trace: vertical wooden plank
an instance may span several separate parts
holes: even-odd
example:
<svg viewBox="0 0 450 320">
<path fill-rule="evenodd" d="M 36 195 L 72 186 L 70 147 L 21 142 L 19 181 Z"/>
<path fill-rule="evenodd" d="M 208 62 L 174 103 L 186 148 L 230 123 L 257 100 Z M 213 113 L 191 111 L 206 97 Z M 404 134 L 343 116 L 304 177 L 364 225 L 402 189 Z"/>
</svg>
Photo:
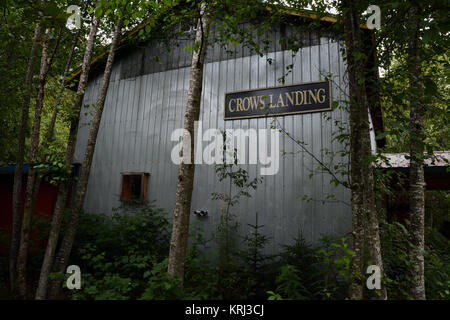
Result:
<svg viewBox="0 0 450 320">
<path fill-rule="evenodd" d="M 245 76 L 248 77 L 249 84 L 248 82 L 249 89 L 255 89 L 259 88 L 259 55 L 251 55 L 248 59 L 248 64 L 244 63 L 244 66 L 246 66 Z M 252 192 L 252 198 L 248 202 L 248 210 L 255 213 L 260 210 L 260 202 L 258 202 L 262 191 L 264 190 L 264 186 L 261 184 L 259 184 L 255 192 Z M 261 177 L 258 163 L 260 158 L 257 153 L 257 164 L 249 166 L 249 174 L 252 179 L 257 177 Z M 255 130 L 258 134 L 258 119 L 253 118 L 248 120 L 248 127 Z M 258 153 L 258 144 L 255 149 Z M 258 136 L 257 142 L 257 144 L 259 140 Z"/>
<path fill-rule="evenodd" d="M 221 83 L 220 82 L 221 75 L 220 72 L 220 62 L 213 62 L 211 68 L 211 115 L 211 120 L 210 125 L 217 129 L 223 128 L 223 110 L 224 102 L 223 97 L 220 92 Z M 219 184 L 215 171 L 215 166 L 210 167 L 210 174 L 208 178 L 208 182 L 209 190 L 208 194 L 209 202 L 208 210 L 212 213 L 209 219 L 209 231 L 211 235 L 215 230 L 215 228 L 219 222 L 219 213 L 217 209 L 220 205 L 217 201 L 211 201 L 211 194 L 214 190 Z M 215 45 L 214 52 L 217 50 Z"/>
<path fill-rule="evenodd" d="M 265 221 L 265 217 L 270 214 L 270 209 L 265 206 L 266 202 L 268 198 L 267 195 L 267 186 L 268 182 L 265 175 L 262 182 L 258 187 L 256 191 L 255 198 L 256 202 L 254 211 L 259 213 L 258 214 L 260 221 Z M 264 56 L 257 56 L 255 63 L 252 67 L 252 71 L 256 71 L 255 78 L 255 86 L 258 88 L 264 88 L 268 86 L 268 65 L 267 60 L 268 56 L 266 51 Z M 258 131 L 258 154 L 260 151 L 259 146 L 261 137 L 259 134 L 259 129 L 267 129 L 267 118 L 255 118 L 255 126 Z M 256 172 L 260 177 L 260 173 L 262 165 L 259 162 L 256 167 Z M 267 236 L 273 236 L 268 229 Z M 266 141 L 271 137 L 266 137 Z M 268 150 L 268 147 L 265 148 Z"/>
<path fill-rule="evenodd" d="M 171 105 L 171 100 L 172 96 L 171 89 L 172 71 L 166 71 L 162 73 L 166 74 L 165 75 L 163 91 L 162 108 L 161 122 L 160 137 L 159 143 L 158 172 L 167 172 L 168 167 L 170 159 L 170 153 L 167 157 L 167 133 L 169 122 L 169 116 Z M 165 207 L 168 205 L 168 200 L 166 196 L 161 196 L 159 200 L 162 206 Z M 165 186 L 167 182 L 167 175 L 160 175 L 160 185 Z"/>
<path fill-rule="evenodd" d="M 294 153 L 292 166 L 292 170 L 294 179 L 292 187 L 292 191 L 294 192 L 294 199 L 292 199 L 293 195 L 291 197 L 292 208 L 290 211 L 293 216 L 296 227 L 291 232 L 293 233 L 292 237 L 295 238 L 298 236 L 298 232 L 302 232 L 304 236 L 305 228 L 305 208 L 304 210 L 305 203 L 301 200 L 303 188 L 303 178 L 304 180 L 303 169 L 304 153 L 300 145 L 293 143 L 293 147 L 292 152 Z M 299 49 L 294 58 L 293 77 L 293 83 L 300 83 L 303 81 L 302 66 L 302 49 Z M 304 138 L 303 135 L 303 119 L 304 115 L 301 114 L 293 116 L 293 136 L 296 141 L 302 142 Z"/>
<path fill-rule="evenodd" d="M 277 246 L 281 244 L 285 243 L 285 238 L 286 232 L 284 227 L 285 213 L 286 208 L 283 195 L 285 191 L 284 184 L 285 184 L 284 173 L 286 162 L 286 157 L 282 155 L 286 148 L 286 135 L 280 132 L 279 139 L 279 153 L 275 155 L 279 158 L 279 171 L 275 175 L 271 176 L 273 185 L 272 197 L 274 197 L 274 201 L 276 205 L 276 222 L 272 225 L 275 227 L 274 230 L 273 246 Z M 281 49 L 280 39 L 280 32 L 277 32 L 274 39 L 277 51 L 275 52 L 274 71 L 275 81 L 274 86 L 279 86 L 284 85 L 286 80 L 285 75 L 285 68 L 284 53 Z M 272 118 L 274 124 L 277 124 L 283 128 L 286 128 L 286 117 L 284 116 Z M 269 221 L 269 216 L 266 219 L 266 226 Z"/>
<path fill-rule="evenodd" d="M 293 188 L 295 176 L 295 171 L 293 171 L 293 164 L 295 161 L 294 152 L 295 146 L 291 138 L 280 132 L 284 145 L 282 151 L 286 154 L 279 156 L 284 158 L 283 165 L 282 167 L 280 163 L 280 171 L 283 175 L 283 191 L 282 196 L 284 207 L 282 222 L 282 233 L 283 235 L 281 243 L 286 244 L 292 243 L 292 240 L 295 238 L 296 234 L 294 225 L 300 226 L 295 220 L 295 213 L 296 204 L 294 203 L 296 199 L 295 195 L 296 193 L 295 189 Z M 295 115 L 292 116 L 286 116 L 284 120 L 284 129 L 295 139 Z M 294 63 L 292 55 L 292 51 L 286 51 L 283 52 L 284 56 L 284 71 L 287 71 L 288 66 L 292 66 L 292 70 L 293 71 L 293 67 Z M 293 72 L 290 73 L 285 76 L 286 84 L 294 84 L 294 76 Z"/>
<path fill-rule="evenodd" d="M 104 134 L 104 138 L 105 144 L 109 145 L 108 161 L 107 170 L 108 170 L 107 175 L 108 176 L 106 190 L 107 190 L 106 199 L 107 203 L 105 205 L 102 209 L 102 212 L 110 212 L 116 200 L 114 199 L 115 193 L 114 187 L 116 184 L 117 175 L 121 174 L 114 171 L 114 163 L 115 159 L 114 148 L 114 139 L 116 139 L 115 132 L 116 124 L 115 117 L 117 110 L 119 107 L 118 103 L 119 99 L 119 88 L 120 80 L 116 80 L 116 81 L 112 83 L 112 87 L 111 100 L 109 104 L 109 108 L 107 109 L 109 121 L 109 127 L 107 132 L 106 130 Z"/>
<path fill-rule="evenodd" d="M 321 112 L 321 119 L 321 156 L 322 162 L 329 167 L 330 160 L 331 160 L 329 152 L 332 152 L 331 135 L 332 120 L 331 120 L 332 112 Z M 324 203 L 319 203 L 321 204 L 318 223 L 320 227 L 318 234 L 320 237 L 320 234 L 332 233 L 333 227 L 333 216 L 330 214 L 336 206 L 328 201 Z M 321 81 L 325 79 L 330 72 L 330 63 L 329 58 L 330 54 L 329 49 L 329 41 L 328 37 L 322 37 L 320 40 L 320 63 L 319 67 L 320 73 L 319 77 Z M 323 169 L 321 175 L 322 177 L 320 182 L 322 186 L 321 191 L 323 200 L 326 200 L 329 195 L 335 193 L 330 183 L 332 177 Z"/>
<path fill-rule="evenodd" d="M 154 165 L 156 169 L 159 172 L 162 160 L 161 149 L 162 149 L 161 142 L 162 144 L 161 135 L 163 123 L 163 110 L 164 106 L 163 102 L 164 98 L 164 90 L 167 73 L 161 72 L 157 74 L 160 76 L 158 97 L 156 101 L 155 111 L 156 117 L 155 129 L 154 154 L 153 158 L 154 160 Z M 159 187 L 156 193 L 156 197 L 158 205 L 162 206 L 162 199 L 164 195 L 164 190 L 161 190 Z M 158 186 L 163 186 L 163 175 L 159 174 L 155 177 L 156 182 Z"/>
<path fill-rule="evenodd" d="M 312 243 L 316 244 L 320 236 L 320 230 L 321 226 L 319 225 L 320 217 L 318 213 L 321 209 L 322 203 L 321 201 L 323 196 L 322 191 L 322 174 L 320 170 L 317 170 L 312 178 L 312 197 L 314 198 L 313 205 L 313 211 L 314 213 L 312 221 L 312 235 L 313 233 Z M 318 112 L 319 113 L 312 113 L 311 133 L 312 137 L 312 153 L 320 160 L 322 160 L 321 148 L 322 124 L 322 113 Z M 315 45 L 311 46 L 311 81 L 320 81 L 320 45 L 316 43 L 319 42 L 315 37 L 313 42 Z M 312 160 L 312 168 L 317 169 L 319 165 L 316 160 Z M 312 34 L 316 37 L 315 33 Z"/>
<path fill-rule="evenodd" d="M 313 185 L 314 187 L 313 181 L 308 177 L 313 169 L 313 160 L 311 156 L 305 152 L 303 153 L 302 178 L 302 197 L 312 197 Z M 314 209 L 313 202 L 306 201 L 308 202 L 304 202 L 304 209 L 305 215 L 304 220 L 305 240 L 312 244 L 313 236 L 313 219 Z M 311 47 L 306 47 L 302 49 L 302 82 L 312 82 L 311 69 Z M 312 114 L 303 114 L 303 121 L 302 132 L 304 145 L 308 150 L 312 151 Z"/>
<path fill-rule="evenodd" d="M 275 183 L 276 183 L 275 175 L 267 175 L 264 177 L 265 183 L 265 197 L 266 201 L 265 212 L 259 217 L 262 224 L 267 224 L 274 223 L 272 219 L 275 214 L 278 215 L 282 205 L 277 198 Z M 277 76 L 276 72 L 277 58 L 275 52 L 271 52 L 266 55 L 272 62 L 266 62 L 267 87 L 272 87 L 277 85 Z M 270 244 L 270 250 L 273 250 L 276 246 L 276 228 L 271 228 L 267 234 L 272 240 Z M 269 132 L 274 117 L 266 117 L 265 119 L 264 128 Z M 270 137 L 268 133 L 267 142 L 268 146 L 267 150 L 272 156 L 273 148 Z M 271 36 L 271 49 L 275 51 L 276 37 L 273 33 Z"/>
<path fill-rule="evenodd" d="M 126 122 L 125 123 L 124 148 L 124 166 L 125 170 L 130 172 L 134 172 L 134 157 L 133 153 L 134 139 L 134 133 L 133 131 L 136 112 L 136 108 L 135 103 L 136 96 L 137 78 L 131 78 L 127 80 L 130 82 L 129 93 Z"/>
</svg>

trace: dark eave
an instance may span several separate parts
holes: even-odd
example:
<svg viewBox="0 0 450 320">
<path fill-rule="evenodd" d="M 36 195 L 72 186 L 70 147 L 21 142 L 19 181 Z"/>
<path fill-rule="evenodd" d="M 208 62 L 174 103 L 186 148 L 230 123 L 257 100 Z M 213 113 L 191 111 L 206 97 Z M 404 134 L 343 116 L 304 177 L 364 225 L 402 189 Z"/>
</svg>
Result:
<svg viewBox="0 0 450 320">
<path fill-rule="evenodd" d="M 310 19 L 317 20 L 330 23 L 336 23 L 338 20 L 336 16 L 330 14 L 322 16 L 309 10 L 301 10 L 303 11 L 284 9 L 279 9 L 280 12 L 291 16 L 300 17 Z M 119 43 L 119 47 L 129 41 L 131 37 L 137 33 L 142 29 L 149 24 L 149 21 L 143 23 L 123 36 Z M 66 78 L 66 86 L 72 90 L 76 90 L 74 82 L 78 79 L 82 71 L 81 66 L 72 74 Z M 108 49 L 107 49 L 90 61 L 92 66 L 99 63 L 106 63 L 103 58 L 108 55 Z M 360 26 L 362 29 L 369 30 L 366 24 L 361 24 Z M 273 9 L 267 6 L 266 10 L 270 11 Z"/>
</svg>

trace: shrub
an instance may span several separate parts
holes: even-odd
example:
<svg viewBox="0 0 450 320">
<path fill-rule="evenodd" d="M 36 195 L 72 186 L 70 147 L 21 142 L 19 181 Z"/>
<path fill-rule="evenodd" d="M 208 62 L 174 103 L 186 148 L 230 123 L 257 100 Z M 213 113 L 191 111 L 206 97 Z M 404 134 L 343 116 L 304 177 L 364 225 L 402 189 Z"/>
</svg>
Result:
<svg viewBox="0 0 450 320">
<path fill-rule="evenodd" d="M 140 299 L 143 300 L 172 300 L 179 299 L 183 298 L 183 292 L 180 288 L 180 279 L 172 276 L 167 273 L 168 259 L 166 259 L 161 262 L 157 264 L 155 264 L 153 270 L 147 272 L 144 276 L 149 278 L 147 285 Z"/>
<path fill-rule="evenodd" d="M 409 241 L 407 228 L 398 222 L 390 223 L 383 222 L 381 225 L 381 239 L 383 260 L 386 277 L 386 286 L 389 299 L 410 299 L 408 289 L 413 279 L 410 273 L 411 264 L 408 253 L 412 245 Z M 426 228 L 425 233 L 425 250 L 424 254 L 425 264 L 425 273 L 426 299 L 450 299 L 450 254 L 448 250 L 450 243 L 445 237 L 436 230 L 431 228 Z"/>
<path fill-rule="evenodd" d="M 300 230 L 292 245 L 287 245 L 283 246 L 283 250 L 281 253 L 279 262 L 281 266 L 280 272 L 286 266 L 291 266 L 295 271 L 295 278 L 301 280 L 302 287 L 306 289 L 307 288 L 308 293 L 303 292 L 302 299 L 320 299 L 325 277 L 325 274 L 319 264 L 318 249 L 313 249 L 311 245 L 307 243 Z M 292 298 L 294 297 L 287 296 L 287 298 Z"/>
<path fill-rule="evenodd" d="M 301 233 L 296 237 L 294 244 L 286 246 L 280 256 L 278 269 L 279 273 L 276 279 L 276 291 L 267 291 L 271 300 L 287 299 L 308 300 L 335 299 L 346 299 L 348 290 L 351 258 L 354 252 L 350 249 L 346 238 L 339 239 L 332 236 L 325 236 L 320 239 L 318 246 L 314 248 L 306 242 Z"/>
<path fill-rule="evenodd" d="M 300 274 L 299 270 L 295 267 L 291 265 L 286 265 L 281 267 L 279 276 L 277 277 L 276 282 L 278 285 L 276 291 L 280 297 L 287 297 L 288 299 L 299 300 L 305 300 L 311 298 L 311 294 L 309 290 L 302 284 L 302 280 L 299 275 Z"/>
<path fill-rule="evenodd" d="M 128 202 L 115 209 L 112 216 L 93 214 L 83 214 L 80 219 L 79 232 L 70 263 L 79 265 L 82 271 L 82 289 L 73 293 L 73 298 L 78 299 L 135 299 L 141 297 L 142 293 L 148 288 L 147 277 L 154 272 L 156 266 L 160 265 L 168 255 L 169 241 L 169 224 L 162 210 L 154 207 L 151 203 L 143 202 Z"/>
<path fill-rule="evenodd" d="M 382 222 L 380 225 L 381 250 L 382 254 L 384 271 L 385 275 L 386 287 L 389 299 L 408 299 L 408 287 L 412 280 L 411 276 L 408 271 L 411 266 L 408 255 L 408 251 L 411 246 L 408 237 L 408 231 L 403 225 L 397 222 L 390 223 Z"/>
<path fill-rule="evenodd" d="M 426 295 L 427 299 L 432 299 L 434 300 L 441 299 L 450 300 L 450 241 L 439 232 L 431 228 L 427 228 L 425 234 L 425 275 Z"/>
</svg>

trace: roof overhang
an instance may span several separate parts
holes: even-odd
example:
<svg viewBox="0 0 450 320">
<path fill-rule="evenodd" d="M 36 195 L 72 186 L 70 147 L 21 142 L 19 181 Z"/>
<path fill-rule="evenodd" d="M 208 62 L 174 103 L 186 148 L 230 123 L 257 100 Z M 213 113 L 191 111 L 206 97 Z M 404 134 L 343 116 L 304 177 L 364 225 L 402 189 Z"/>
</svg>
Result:
<svg viewBox="0 0 450 320">
<path fill-rule="evenodd" d="M 304 10 L 278 9 L 278 11 L 282 13 L 287 15 L 309 19 L 323 21 L 321 22 L 335 23 L 339 22 L 337 16 L 331 14 L 323 15 L 318 14 L 313 11 L 304 9 Z M 147 21 L 130 31 L 119 41 L 119 45 L 120 45 L 126 42 L 134 35 L 146 27 L 150 23 Z M 82 71 L 80 66 L 76 71 L 66 78 L 66 86 L 70 89 L 75 90 L 74 88 L 73 81 L 79 77 Z M 108 49 L 97 56 L 91 61 L 91 65 L 95 64 L 101 61 L 108 53 Z M 361 24 L 360 27 L 365 30 L 370 30 L 366 24 Z M 265 8 L 269 12 L 273 10 L 270 6 Z"/>
</svg>

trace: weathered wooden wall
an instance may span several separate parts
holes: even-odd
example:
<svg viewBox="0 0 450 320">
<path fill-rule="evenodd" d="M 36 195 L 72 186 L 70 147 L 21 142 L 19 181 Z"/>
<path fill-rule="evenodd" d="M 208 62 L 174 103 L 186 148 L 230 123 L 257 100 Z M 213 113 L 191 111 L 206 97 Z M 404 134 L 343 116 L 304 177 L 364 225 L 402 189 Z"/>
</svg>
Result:
<svg viewBox="0 0 450 320">
<path fill-rule="evenodd" d="M 121 181 L 121 172 L 150 172 L 148 200 L 156 200 L 157 206 L 165 208 L 170 216 L 174 205 L 178 166 L 172 163 L 170 153 L 176 142 L 169 141 L 172 130 L 182 128 L 188 84 L 190 56 L 183 48 L 186 42 L 167 53 L 155 45 L 136 50 L 122 57 L 115 64 L 98 138 L 85 204 L 86 211 L 108 213 L 119 204 Z M 326 173 L 317 173 L 310 179 L 310 170 L 318 166 L 314 159 L 298 147 L 287 136 L 280 134 L 280 153 L 287 152 L 285 156 L 280 155 L 280 169 L 277 175 L 263 177 L 264 181 L 248 200 L 244 198 L 234 210 L 242 226 L 242 233 L 248 232 L 247 223 L 253 223 L 258 211 L 260 224 L 266 225 L 261 231 L 272 239 L 267 252 L 276 252 L 281 245 L 291 243 L 300 229 L 308 242 L 316 243 L 323 234 L 343 234 L 351 230 L 350 192 L 344 188 L 330 185 L 330 176 Z M 204 84 L 200 119 L 203 123 L 203 129 L 216 128 L 223 130 L 229 128 L 270 128 L 271 118 L 264 118 L 224 121 L 224 93 L 230 91 L 269 87 L 280 85 L 277 80 L 285 73 L 286 66 L 293 64 L 293 71 L 286 76 L 286 84 L 324 80 L 326 73 L 332 73 L 332 93 L 334 101 L 343 99 L 346 90 L 345 69 L 340 50 L 341 43 L 329 37 L 311 34 L 302 35 L 308 40 L 293 59 L 291 51 L 284 50 L 278 43 L 280 35 L 273 34 L 273 44 L 265 57 L 250 53 L 248 49 L 238 48 L 237 52 L 231 55 L 218 45 L 210 47 L 204 73 Z M 320 159 L 324 159 L 323 149 L 334 151 L 342 150 L 343 146 L 332 140 L 332 133 L 338 131 L 336 121 L 346 121 L 347 114 L 340 109 L 329 112 L 291 115 L 277 118 L 284 127 L 297 139 L 303 140 L 308 148 Z M 201 220 L 192 214 L 191 221 L 198 220 L 207 234 L 211 234 L 219 222 L 219 202 L 211 200 L 211 192 L 225 192 L 227 184 L 218 182 L 213 165 L 197 165 L 196 170 L 192 210 L 208 210 L 208 216 Z M 76 160 L 81 163 L 89 129 L 90 107 L 83 110 L 76 151 Z M 95 103 L 101 79 L 100 75 L 91 79 L 85 98 L 85 104 Z M 259 173 L 259 165 L 243 165 L 253 178 Z M 341 202 L 322 202 L 328 193 L 334 194 Z M 158 64 L 152 57 L 157 53 L 162 54 L 162 64 Z M 305 195 L 312 197 L 313 201 L 307 202 L 300 200 Z M 267 61 L 268 57 L 274 59 L 270 65 Z M 335 163 L 347 160 L 339 158 Z"/>
</svg>

